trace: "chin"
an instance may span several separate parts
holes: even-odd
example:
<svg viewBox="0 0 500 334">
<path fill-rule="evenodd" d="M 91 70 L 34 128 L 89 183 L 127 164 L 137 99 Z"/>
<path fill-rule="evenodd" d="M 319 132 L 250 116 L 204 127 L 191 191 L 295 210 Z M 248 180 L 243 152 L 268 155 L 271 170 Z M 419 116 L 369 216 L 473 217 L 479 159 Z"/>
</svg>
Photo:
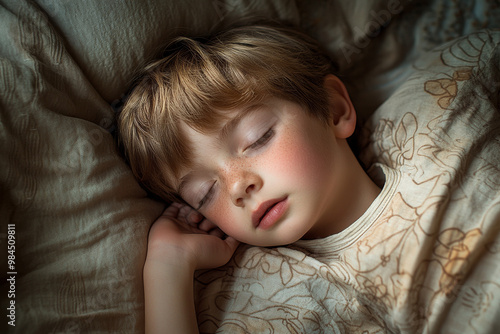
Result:
<svg viewBox="0 0 500 334">
<path fill-rule="evenodd" d="M 284 246 L 289 245 L 301 239 L 303 237 L 301 236 L 294 235 L 286 236 L 280 235 L 280 237 L 279 238 L 275 238 L 271 240 L 259 240 L 261 244 L 256 246 L 267 247 L 273 247 Z"/>
</svg>

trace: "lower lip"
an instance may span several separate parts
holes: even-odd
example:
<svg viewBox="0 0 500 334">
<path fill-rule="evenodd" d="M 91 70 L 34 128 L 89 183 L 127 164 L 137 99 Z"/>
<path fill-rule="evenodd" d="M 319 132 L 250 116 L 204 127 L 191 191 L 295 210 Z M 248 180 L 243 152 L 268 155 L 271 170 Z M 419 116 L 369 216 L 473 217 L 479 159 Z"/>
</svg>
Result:
<svg viewBox="0 0 500 334">
<path fill-rule="evenodd" d="M 258 226 L 257 227 L 261 229 L 266 230 L 270 228 L 276 224 L 288 209 L 288 204 L 287 199 L 284 199 L 273 206 L 272 209 L 267 212 L 261 220 Z"/>
</svg>

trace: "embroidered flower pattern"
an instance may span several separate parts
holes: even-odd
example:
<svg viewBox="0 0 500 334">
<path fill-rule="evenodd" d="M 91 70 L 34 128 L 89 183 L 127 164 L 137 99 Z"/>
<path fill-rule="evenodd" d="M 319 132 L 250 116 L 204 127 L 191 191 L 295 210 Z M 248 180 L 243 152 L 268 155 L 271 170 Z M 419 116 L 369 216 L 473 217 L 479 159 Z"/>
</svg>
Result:
<svg viewBox="0 0 500 334">
<path fill-rule="evenodd" d="M 454 72 L 451 78 L 443 78 L 434 80 L 430 80 L 426 82 L 424 86 L 424 90 L 438 99 L 437 103 L 442 109 L 447 109 L 455 98 L 457 94 L 458 88 L 458 81 L 464 81 L 469 80 L 471 76 L 471 69 L 465 69 L 461 70 L 458 70 Z"/>
</svg>

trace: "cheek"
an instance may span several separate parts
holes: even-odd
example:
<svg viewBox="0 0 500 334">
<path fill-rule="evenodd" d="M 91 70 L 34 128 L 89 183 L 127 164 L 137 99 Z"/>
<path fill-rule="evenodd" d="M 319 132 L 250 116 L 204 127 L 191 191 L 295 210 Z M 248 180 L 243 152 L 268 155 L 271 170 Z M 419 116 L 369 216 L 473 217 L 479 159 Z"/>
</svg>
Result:
<svg viewBox="0 0 500 334">
<path fill-rule="evenodd" d="M 240 231 L 239 232 L 238 225 L 234 223 L 240 221 L 244 218 L 239 216 L 235 213 L 236 207 L 232 203 L 230 198 L 226 193 L 220 197 L 218 199 L 206 214 L 206 218 L 215 224 L 225 233 L 234 237 L 238 239 Z"/>
<path fill-rule="evenodd" d="M 269 153 L 268 168 L 274 170 L 275 177 L 284 181 L 298 185 L 305 186 L 322 182 L 325 173 L 331 169 L 327 159 L 328 151 L 322 143 L 317 141 L 313 138 L 299 132 L 290 131 L 289 135 L 284 136 L 280 139 Z"/>
<path fill-rule="evenodd" d="M 207 217 L 206 218 L 216 224 L 219 228 L 224 229 L 225 225 L 227 225 L 227 221 L 230 220 L 231 212 L 229 205 L 230 203 L 225 196 L 218 199 L 207 213 Z"/>
</svg>

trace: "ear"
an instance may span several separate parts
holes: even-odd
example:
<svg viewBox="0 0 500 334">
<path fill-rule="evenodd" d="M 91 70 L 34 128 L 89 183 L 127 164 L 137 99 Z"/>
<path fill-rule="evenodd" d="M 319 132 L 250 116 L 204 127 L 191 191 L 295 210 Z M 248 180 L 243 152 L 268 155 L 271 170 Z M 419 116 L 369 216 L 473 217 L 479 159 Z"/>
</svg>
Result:
<svg viewBox="0 0 500 334">
<path fill-rule="evenodd" d="M 356 113 L 345 86 L 339 78 L 329 73 L 324 80 L 324 87 L 328 97 L 328 102 L 331 119 L 331 125 L 335 133 L 336 137 L 345 139 L 351 136 L 354 132 L 356 125 Z"/>
</svg>

